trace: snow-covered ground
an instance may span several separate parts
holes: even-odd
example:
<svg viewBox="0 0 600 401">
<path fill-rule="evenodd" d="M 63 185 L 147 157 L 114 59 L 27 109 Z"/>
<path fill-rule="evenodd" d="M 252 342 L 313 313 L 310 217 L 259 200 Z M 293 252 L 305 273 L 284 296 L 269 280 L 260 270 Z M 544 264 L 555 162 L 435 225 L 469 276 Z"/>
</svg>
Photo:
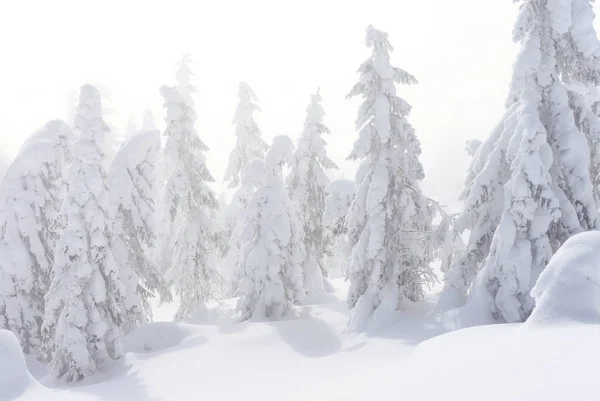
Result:
<svg viewBox="0 0 600 401">
<path fill-rule="evenodd" d="M 21 355 L 8 332 L 0 332 L 0 385 L 9 389 L 0 391 L 0 399 L 24 401 L 91 401 L 102 400 L 125 401 L 182 401 L 203 399 L 218 400 L 339 400 L 348 401 L 379 400 L 544 400 L 596 400 L 598 396 L 596 373 L 591 364 L 600 359 L 600 326 L 587 324 L 551 325 L 504 325 L 484 326 L 444 333 L 453 327 L 453 318 L 448 314 L 443 320 L 432 311 L 433 300 L 417 304 L 412 311 L 396 312 L 394 317 L 382 317 L 364 334 L 345 334 L 348 314 L 344 299 L 346 284 L 340 280 L 334 280 L 338 293 L 320 304 L 303 306 L 292 319 L 268 323 L 235 323 L 232 301 L 210 308 L 192 324 L 177 324 L 164 321 L 146 325 L 126 337 L 126 357 L 111 366 L 109 370 L 75 386 L 68 386 L 46 377 L 45 366 L 28 358 L 29 374 L 20 363 Z M 156 319 L 170 320 L 177 306 L 169 303 L 156 312 Z"/>
</svg>

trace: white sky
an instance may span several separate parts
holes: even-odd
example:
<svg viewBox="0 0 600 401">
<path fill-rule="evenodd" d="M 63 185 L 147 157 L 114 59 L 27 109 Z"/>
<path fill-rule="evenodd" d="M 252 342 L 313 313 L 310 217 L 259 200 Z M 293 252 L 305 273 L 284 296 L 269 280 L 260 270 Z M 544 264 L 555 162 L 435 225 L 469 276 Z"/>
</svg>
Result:
<svg viewBox="0 0 600 401">
<path fill-rule="evenodd" d="M 174 84 L 175 63 L 183 53 L 192 53 L 194 64 L 199 133 L 210 147 L 209 168 L 220 182 L 234 138 L 231 124 L 239 79 L 247 81 L 259 96 L 262 113 L 256 117 L 268 142 L 275 134 L 289 134 L 295 139 L 301 128 L 310 96 L 320 85 L 332 137 L 328 138 L 330 156 L 343 167 L 341 174 L 353 179 L 354 167 L 344 161 L 357 135 L 354 128 L 358 102 L 344 99 L 357 79 L 356 69 L 370 53 L 364 44 L 364 30 L 369 24 L 388 33 L 394 46 L 393 63 L 418 77 L 420 85 L 398 90 L 413 106 L 411 120 L 423 144 L 422 161 L 426 168 L 425 191 L 447 204 L 454 204 L 462 186 L 468 159 L 463 150 L 466 139 L 486 137 L 501 116 L 516 48 L 511 41 L 511 32 L 517 6 L 508 0 L 312 0 L 294 1 L 240 0 L 232 1 L 134 0 L 72 1 L 62 0 L 0 1 L 0 97 L 0 144 L 11 154 L 15 154 L 23 140 L 48 120 L 66 117 L 67 92 L 87 82 L 98 83 L 111 90 L 111 107 L 119 113 L 111 120 L 123 132 L 130 114 L 139 121 L 144 108 L 151 107 L 161 128 L 163 113 L 158 88 L 164 84 Z"/>
</svg>

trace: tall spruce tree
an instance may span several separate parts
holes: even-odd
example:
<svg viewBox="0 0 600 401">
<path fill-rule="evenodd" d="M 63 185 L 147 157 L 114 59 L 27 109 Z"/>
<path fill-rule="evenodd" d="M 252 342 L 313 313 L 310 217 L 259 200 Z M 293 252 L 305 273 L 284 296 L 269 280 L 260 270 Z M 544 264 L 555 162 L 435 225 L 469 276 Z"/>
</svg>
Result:
<svg viewBox="0 0 600 401">
<path fill-rule="evenodd" d="M 331 133 L 323 122 L 325 113 L 321 104 L 322 98 L 318 90 L 311 98 L 311 102 L 306 110 L 306 117 L 303 130 L 298 141 L 287 179 L 288 190 L 303 228 L 306 257 L 302 264 L 304 273 L 305 286 L 309 291 L 318 292 L 325 292 L 328 288 L 324 280 L 328 273 L 324 262 L 324 258 L 333 254 L 333 241 L 324 233 L 323 218 L 324 206 L 326 194 L 325 189 L 331 182 L 323 169 L 337 169 L 336 165 L 328 156 L 326 150 L 326 142 L 322 136 Z"/>
<path fill-rule="evenodd" d="M 534 303 L 529 292 L 555 250 L 574 234 L 587 230 L 597 230 L 599 225 L 598 200 L 590 173 L 595 168 L 591 162 L 597 142 L 597 120 L 581 91 L 600 82 L 600 43 L 592 26 L 594 15 L 590 0 L 522 0 L 513 35 L 521 49 L 515 62 L 505 115 L 497 127 L 478 150 L 474 161 L 472 179 L 465 192 L 465 208 L 459 220 L 460 229 L 471 231 L 466 252 L 453 263 L 451 275 L 446 285 L 444 301 L 458 306 L 463 301 L 474 277 L 478 274 L 473 290 L 472 302 L 479 303 L 499 322 L 521 322 L 531 313 Z"/>
<path fill-rule="evenodd" d="M 348 159 L 361 161 L 360 175 L 357 180 L 356 194 L 350 208 L 347 220 L 349 239 L 352 251 L 349 267 L 350 286 L 348 300 L 349 306 L 356 308 L 351 324 L 352 329 L 359 330 L 373 312 L 383 305 L 388 309 L 394 310 L 401 306 L 405 300 L 416 301 L 423 298 L 426 285 L 433 280 L 430 264 L 433 254 L 431 249 L 432 213 L 428 200 L 422 194 L 418 184 L 424 177 L 423 168 L 418 159 L 421 152 L 420 143 L 407 119 L 412 107 L 396 94 L 396 84 L 417 84 L 416 79 L 405 71 L 390 64 L 390 53 L 393 49 L 388 40 L 388 35 L 369 26 L 366 32 L 366 45 L 372 49 L 372 54 L 359 68 L 360 79 L 347 97 L 360 96 L 363 101 L 359 109 L 356 126 L 359 136 Z"/>
<path fill-rule="evenodd" d="M 165 161 L 170 168 L 164 192 L 164 204 L 166 208 L 164 227 L 171 227 L 170 231 L 173 235 L 172 256 L 168 259 L 170 268 L 169 277 L 173 280 L 176 292 L 180 297 L 181 303 L 175 318 L 180 321 L 191 317 L 197 308 L 203 307 L 204 303 L 213 296 L 212 287 L 218 282 L 220 277 L 212 266 L 212 256 L 216 249 L 215 239 L 216 228 L 211 214 L 218 209 L 218 201 L 214 193 L 206 183 L 215 181 L 207 167 L 204 153 L 208 148 L 199 137 L 194 127 L 197 118 L 192 97 L 193 87 L 187 79 L 191 76 L 188 63 L 181 63 L 177 76 L 180 82 L 176 88 L 162 86 L 160 91 L 165 101 L 167 127 L 165 134 L 168 138 L 165 151 Z"/>
</svg>

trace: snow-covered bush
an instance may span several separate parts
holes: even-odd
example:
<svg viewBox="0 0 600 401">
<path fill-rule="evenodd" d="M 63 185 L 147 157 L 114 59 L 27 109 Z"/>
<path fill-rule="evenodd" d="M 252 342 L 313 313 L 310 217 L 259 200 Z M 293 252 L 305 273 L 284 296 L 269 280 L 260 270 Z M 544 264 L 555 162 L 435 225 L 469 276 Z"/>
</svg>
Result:
<svg viewBox="0 0 600 401">
<path fill-rule="evenodd" d="M 348 272 L 351 284 L 348 299 L 349 306 L 359 309 L 352 324 L 357 328 L 384 302 L 391 309 L 399 308 L 404 300 L 416 301 L 423 298 L 425 288 L 433 279 L 430 263 L 433 256 L 430 243 L 432 215 L 427 199 L 421 194 L 419 183 L 424 177 L 423 167 L 418 159 L 421 152 L 420 143 L 407 119 L 412 107 L 396 94 L 396 84 L 417 84 L 416 79 L 405 71 L 390 64 L 390 51 L 393 50 L 386 34 L 369 26 L 366 33 L 366 45 L 372 49 L 372 54 L 359 68 L 360 79 L 348 96 L 360 96 L 363 101 L 359 109 L 356 127 L 359 135 L 349 159 L 363 161 L 356 182 L 356 194 L 349 211 L 347 220 L 349 240 L 352 250 Z"/>
<path fill-rule="evenodd" d="M 466 252 L 454 262 L 445 290 L 453 294 L 447 298 L 458 304 L 463 300 L 474 276 L 480 271 L 477 293 L 488 292 L 492 298 L 488 312 L 499 322 L 514 322 L 526 320 L 534 305 L 529 292 L 552 255 L 570 236 L 580 232 L 599 228 L 598 199 L 590 173 L 590 160 L 597 152 L 589 146 L 597 142 L 596 117 L 589 113 L 582 118 L 582 110 L 589 109 L 576 104 L 584 99 L 569 90 L 567 85 L 588 87 L 600 81 L 600 44 L 593 28 L 593 10 L 589 0 L 521 0 L 519 15 L 514 30 L 514 40 L 522 46 L 515 62 L 505 116 L 476 153 L 464 196 L 465 208 L 459 219 L 459 231 L 469 230 L 470 234 Z"/>
<path fill-rule="evenodd" d="M 293 305 L 303 300 L 305 296 L 301 264 L 305 257 L 302 239 L 302 228 L 284 184 L 282 170 L 283 165 L 292 161 L 294 146 L 292 140 L 286 136 L 276 136 L 273 141 L 271 149 L 267 152 L 265 160 L 266 179 L 264 185 L 257 190 L 247 206 L 246 221 L 242 236 L 242 265 L 246 276 L 240 281 L 240 298 L 238 307 L 243 319 L 278 319 L 289 313 Z"/>
<path fill-rule="evenodd" d="M 302 262 L 305 288 L 314 292 L 324 292 L 328 290 L 324 277 L 328 276 L 328 270 L 325 265 L 324 258 L 333 254 L 333 243 L 331 238 L 324 233 L 323 214 L 325 204 L 326 188 L 330 181 L 323 169 L 337 169 L 336 165 L 328 156 L 326 150 L 326 143 L 322 136 L 330 133 L 329 129 L 324 125 L 323 120 L 325 113 L 321 104 L 322 98 L 318 91 L 311 98 L 311 102 L 306 110 L 306 117 L 303 130 L 300 136 L 290 167 L 290 172 L 287 178 L 287 185 L 300 222 L 303 228 L 304 245 L 306 254 L 305 260 Z"/>
<path fill-rule="evenodd" d="M 100 92 L 93 86 L 85 85 L 81 88 L 80 99 L 74 125 L 75 135 L 79 138 L 74 148 L 73 161 L 68 171 L 69 190 L 61 208 L 61 213 L 65 226 L 57 245 L 54 262 L 52 283 L 46 298 L 46 309 L 42 330 L 44 337 L 44 349 L 46 358 L 51 359 L 50 370 L 52 375 L 70 381 L 82 379 L 95 373 L 110 359 L 118 359 L 121 355 L 121 328 L 123 321 L 121 306 L 124 302 L 124 288 L 119 278 L 119 272 L 111 251 L 112 230 L 109 192 L 107 184 L 108 175 L 102 166 L 103 160 L 101 146 L 106 127 L 102 115 Z"/>
<path fill-rule="evenodd" d="M 535 300 L 536 306 L 527 321 L 527 325 L 535 325 L 557 323 L 566 323 L 572 321 L 587 323 L 600 323 L 600 232 L 586 232 L 571 237 L 554 255 L 546 268 L 541 274 L 531 293 Z"/>
<path fill-rule="evenodd" d="M 71 128 L 63 121 L 56 120 L 47 123 L 27 140 L 14 161 L 0 180 L 0 327 L 13 331 L 19 339 L 26 353 L 39 353 L 41 344 L 41 326 L 44 314 L 45 296 L 50 286 L 51 273 L 57 237 L 60 233 L 61 225 L 57 218 L 67 187 L 64 171 L 66 164 L 70 162 L 73 141 L 74 137 Z"/>
<path fill-rule="evenodd" d="M 126 333 L 147 320 L 152 320 L 152 312 L 148 299 L 159 295 L 162 301 L 171 301 L 171 295 L 166 282 L 158 266 L 149 256 L 149 250 L 153 248 L 156 239 L 155 188 L 155 179 L 157 154 L 160 148 L 160 133 L 156 129 L 130 135 L 117 154 L 110 168 L 110 184 L 112 210 L 114 214 L 113 237 L 112 250 L 119 269 L 119 275 L 126 289 L 123 311 L 125 321 L 124 328 Z"/>
</svg>

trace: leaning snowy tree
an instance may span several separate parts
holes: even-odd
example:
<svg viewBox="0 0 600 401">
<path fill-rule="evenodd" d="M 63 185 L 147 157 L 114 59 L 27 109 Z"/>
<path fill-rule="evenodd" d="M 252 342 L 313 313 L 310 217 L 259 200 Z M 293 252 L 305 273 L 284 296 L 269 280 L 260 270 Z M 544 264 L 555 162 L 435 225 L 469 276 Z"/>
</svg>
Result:
<svg viewBox="0 0 600 401">
<path fill-rule="evenodd" d="M 245 274 L 244 278 L 240 281 L 240 297 L 238 308 L 244 320 L 251 319 L 255 320 L 278 319 L 288 314 L 293 305 L 303 300 L 305 296 L 301 263 L 305 257 L 302 238 L 302 228 L 284 184 L 282 169 L 284 164 L 289 163 L 293 156 L 294 144 L 288 136 L 276 136 L 273 141 L 273 145 L 266 155 L 265 161 L 266 175 L 265 184 L 255 193 L 247 207 L 246 222 L 242 235 L 242 245 L 241 261 Z"/>
<path fill-rule="evenodd" d="M 323 219 L 324 203 L 326 195 L 325 190 L 330 181 L 323 169 L 337 169 L 336 165 L 328 156 L 326 150 L 326 143 L 322 136 L 331 133 L 322 121 L 325 113 L 321 104 L 322 98 L 318 91 L 311 98 L 311 102 L 306 110 L 306 117 L 303 130 L 299 139 L 287 179 L 288 190 L 291 198 L 295 205 L 296 211 L 303 228 L 306 257 L 302 263 L 304 274 L 305 288 L 313 292 L 324 292 L 328 290 L 324 277 L 328 275 L 323 259 L 333 253 L 333 243 L 330 237 L 324 235 Z"/>
<path fill-rule="evenodd" d="M 366 45 L 372 48 L 372 55 L 359 67 L 360 79 L 347 97 L 361 96 L 363 101 L 359 109 L 356 125 L 359 135 L 349 159 L 362 161 L 355 194 L 347 219 L 349 240 L 352 250 L 348 272 L 351 285 L 349 290 L 348 303 L 351 308 L 356 307 L 350 329 L 360 330 L 365 321 L 382 305 L 389 310 L 397 310 L 406 300 L 415 301 L 423 299 L 425 287 L 435 279 L 430 267 L 433 255 L 430 242 L 432 217 L 428 199 L 423 196 L 418 184 L 424 177 L 423 168 L 418 159 L 421 152 L 420 143 L 407 119 L 412 107 L 396 94 L 395 84 L 416 84 L 416 79 L 402 69 L 391 66 L 389 52 L 393 50 L 386 34 L 369 26 L 366 32 Z"/>
<path fill-rule="evenodd" d="M 19 339 L 25 353 L 39 354 L 41 345 L 41 327 L 44 315 L 45 303 L 44 298 L 50 286 L 51 273 L 57 237 L 60 233 L 61 226 L 56 219 L 66 192 L 66 178 L 64 174 L 65 167 L 70 161 L 74 138 L 72 130 L 65 122 L 57 120 L 47 123 L 26 141 L 15 160 L 0 180 L 0 328 L 11 330 Z"/>
<path fill-rule="evenodd" d="M 593 27 L 594 14 L 590 0 L 522 0 L 513 39 L 522 46 L 515 63 L 505 114 L 499 125 L 477 151 L 473 166 L 476 172 L 465 193 L 465 207 L 459 220 L 460 228 L 470 232 L 466 253 L 455 261 L 442 300 L 450 306 L 461 305 L 475 275 L 479 275 L 473 286 L 471 301 L 485 308 L 497 322 L 523 322 L 535 307 L 530 291 L 555 250 L 575 233 L 599 228 L 598 201 L 590 174 L 598 164 L 590 164 L 591 157 L 597 155 L 598 123 L 580 90 L 600 83 L 600 45 Z"/>
<path fill-rule="evenodd" d="M 260 110 L 257 104 L 258 100 L 254 92 L 246 82 L 240 82 L 238 92 L 239 101 L 237 105 L 233 122 L 235 126 L 236 143 L 234 148 L 230 153 L 228 165 L 226 169 L 224 181 L 229 183 L 228 188 L 235 188 L 239 186 L 242 171 L 247 163 L 254 158 L 263 158 L 268 147 L 261 137 L 261 133 L 255 120 L 253 114 L 255 110 Z"/>
<path fill-rule="evenodd" d="M 158 295 L 162 301 L 171 301 L 171 294 L 167 284 L 158 266 L 149 256 L 149 250 L 153 248 L 156 239 L 155 208 L 155 178 L 157 154 L 160 148 L 160 132 L 156 129 L 130 135 L 118 152 L 110 168 L 110 178 L 111 200 L 114 217 L 112 250 L 119 269 L 120 276 L 126 290 L 123 311 L 125 321 L 123 329 L 127 332 L 152 318 L 152 310 L 148 300 Z"/>
<path fill-rule="evenodd" d="M 44 337 L 44 350 L 50 361 L 50 371 L 55 376 L 70 381 L 83 379 L 101 369 L 107 360 L 119 358 L 122 354 L 121 340 L 122 312 L 124 289 L 119 277 L 119 272 L 111 251 L 112 232 L 109 192 L 107 184 L 108 175 L 103 167 L 102 139 L 107 128 L 102 115 L 100 92 L 94 86 L 84 85 L 81 90 L 74 126 L 75 135 L 79 138 L 74 148 L 73 161 L 68 171 L 69 190 L 62 206 L 61 212 L 65 226 L 57 245 L 54 262 L 52 283 L 46 298 L 46 309 L 42 330 Z"/>
<path fill-rule="evenodd" d="M 174 233 L 173 253 L 169 275 L 174 282 L 176 291 L 180 296 L 181 303 L 175 318 L 179 321 L 190 318 L 194 312 L 213 296 L 212 288 L 222 280 L 211 265 L 215 262 L 211 259 L 216 247 L 215 242 L 216 227 L 210 216 L 218 207 L 218 200 L 207 183 L 214 180 L 206 165 L 204 152 L 208 149 L 198 136 L 194 126 L 197 117 L 193 107 L 193 99 L 183 95 L 175 88 L 162 86 L 160 91 L 165 101 L 167 129 L 166 136 L 168 137 L 165 154 L 166 161 L 172 168 L 164 190 L 164 203 L 166 207 L 165 226 L 175 228 Z"/>
</svg>

